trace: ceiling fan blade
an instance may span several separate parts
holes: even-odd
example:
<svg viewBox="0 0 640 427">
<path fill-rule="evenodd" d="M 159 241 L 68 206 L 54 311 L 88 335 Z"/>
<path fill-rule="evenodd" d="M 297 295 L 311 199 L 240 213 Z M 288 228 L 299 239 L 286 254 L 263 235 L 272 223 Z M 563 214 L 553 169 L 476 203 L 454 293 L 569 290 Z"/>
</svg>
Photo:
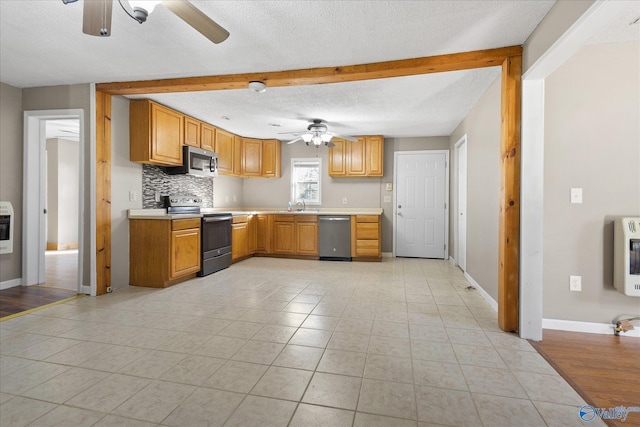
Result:
<svg viewBox="0 0 640 427">
<path fill-rule="evenodd" d="M 354 142 L 358 142 L 358 139 L 352 136 L 344 135 L 340 135 L 334 134 L 334 136 L 342 139 Z"/>
<path fill-rule="evenodd" d="M 112 15 L 112 0 L 84 0 L 83 11 L 83 31 L 85 34 L 105 37 L 110 35 Z"/>
<path fill-rule="evenodd" d="M 161 3 L 168 9 L 192 27 L 214 43 L 221 43 L 229 37 L 229 32 L 212 20 L 205 14 L 194 6 L 188 1 L 170 0 L 166 0 Z"/>
<path fill-rule="evenodd" d="M 331 142 L 333 141 L 329 141 L 325 143 L 326 146 L 330 148 L 333 147 L 335 147 L 335 143 Z"/>
<path fill-rule="evenodd" d="M 287 144 L 292 144 L 294 143 L 302 140 L 302 137 L 299 137 L 291 141 L 287 142 Z"/>
</svg>

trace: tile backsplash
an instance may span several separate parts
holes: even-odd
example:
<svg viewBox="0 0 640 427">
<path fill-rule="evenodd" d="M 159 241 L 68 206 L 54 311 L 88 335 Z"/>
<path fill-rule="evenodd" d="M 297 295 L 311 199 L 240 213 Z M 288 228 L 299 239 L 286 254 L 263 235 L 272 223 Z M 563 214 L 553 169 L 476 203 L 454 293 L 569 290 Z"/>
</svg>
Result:
<svg viewBox="0 0 640 427">
<path fill-rule="evenodd" d="M 202 199 L 202 207 L 209 208 L 213 207 L 213 177 L 200 177 L 189 175 L 168 175 L 160 167 L 143 164 L 142 196 L 144 209 L 164 208 L 163 202 L 155 202 L 155 193 L 159 192 L 161 196 L 168 195 L 186 194 L 198 196 Z"/>
</svg>

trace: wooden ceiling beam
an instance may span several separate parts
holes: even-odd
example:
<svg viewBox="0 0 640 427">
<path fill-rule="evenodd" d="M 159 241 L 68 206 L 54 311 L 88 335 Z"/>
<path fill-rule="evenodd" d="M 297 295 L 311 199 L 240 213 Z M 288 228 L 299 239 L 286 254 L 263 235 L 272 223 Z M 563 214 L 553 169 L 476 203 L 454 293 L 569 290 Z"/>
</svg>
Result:
<svg viewBox="0 0 640 427">
<path fill-rule="evenodd" d="M 368 80 L 444 72 L 499 66 L 509 57 L 522 55 L 522 46 L 507 47 L 427 57 L 345 66 L 317 68 L 282 71 L 211 76 L 191 77 L 139 81 L 100 83 L 96 85 L 96 90 L 115 95 L 136 95 L 156 93 L 170 93 L 238 89 L 245 89 L 250 81 L 262 81 L 269 87 L 277 87 L 322 84 Z"/>
</svg>

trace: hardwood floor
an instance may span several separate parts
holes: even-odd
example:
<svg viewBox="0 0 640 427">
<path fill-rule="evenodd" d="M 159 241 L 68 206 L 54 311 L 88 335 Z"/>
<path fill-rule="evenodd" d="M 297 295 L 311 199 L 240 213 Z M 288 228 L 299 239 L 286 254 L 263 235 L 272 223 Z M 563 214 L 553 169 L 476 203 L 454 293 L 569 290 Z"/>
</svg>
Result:
<svg viewBox="0 0 640 427">
<path fill-rule="evenodd" d="M 544 330 L 542 342 L 529 341 L 536 349 L 593 408 L 640 407 L 640 339 L 631 337 L 550 330 Z M 626 420 L 604 420 L 609 426 L 640 426 L 640 412 L 630 412 Z"/>
<path fill-rule="evenodd" d="M 18 286 L 0 291 L 0 319 L 18 313 L 76 296 L 77 292 L 72 290 L 53 288 L 41 286 Z"/>
</svg>

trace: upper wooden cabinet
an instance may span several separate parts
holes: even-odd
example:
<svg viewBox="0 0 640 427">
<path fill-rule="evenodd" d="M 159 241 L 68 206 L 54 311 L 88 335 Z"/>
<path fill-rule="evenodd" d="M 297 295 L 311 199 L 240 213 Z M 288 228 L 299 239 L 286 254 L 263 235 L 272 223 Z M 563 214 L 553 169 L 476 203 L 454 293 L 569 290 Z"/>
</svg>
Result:
<svg viewBox="0 0 640 427">
<path fill-rule="evenodd" d="M 260 177 L 262 174 L 262 141 L 256 139 L 244 138 L 242 146 L 242 175 L 249 177 Z"/>
<path fill-rule="evenodd" d="M 365 136 L 363 137 L 358 137 L 358 142 L 353 142 L 336 138 L 332 140 L 336 146 L 329 148 L 329 175 L 335 177 L 383 177 L 384 140 L 382 136 Z"/>
<path fill-rule="evenodd" d="M 184 142 L 184 116 L 180 113 L 148 100 L 130 101 L 130 161 L 165 166 L 178 166 L 182 164 L 182 146 Z"/>
<path fill-rule="evenodd" d="M 214 150 L 218 156 L 218 167 L 219 173 L 230 175 L 234 175 L 234 135 L 228 132 L 218 128 L 215 128 L 215 141 Z"/>
<path fill-rule="evenodd" d="M 201 122 L 188 116 L 184 116 L 184 144 L 189 146 L 200 147 L 201 145 Z"/>
<path fill-rule="evenodd" d="M 281 143 L 278 139 L 262 140 L 262 177 L 281 177 Z"/>
<path fill-rule="evenodd" d="M 215 136 L 216 128 L 208 124 L 204 123 L 200 123 L 200 147 L 206 150 L 215 151 Z"/>
</svg>

